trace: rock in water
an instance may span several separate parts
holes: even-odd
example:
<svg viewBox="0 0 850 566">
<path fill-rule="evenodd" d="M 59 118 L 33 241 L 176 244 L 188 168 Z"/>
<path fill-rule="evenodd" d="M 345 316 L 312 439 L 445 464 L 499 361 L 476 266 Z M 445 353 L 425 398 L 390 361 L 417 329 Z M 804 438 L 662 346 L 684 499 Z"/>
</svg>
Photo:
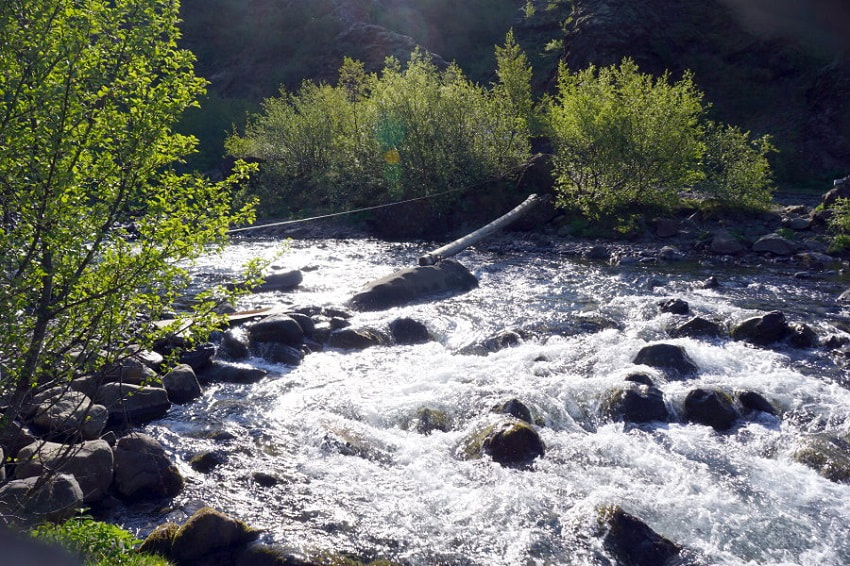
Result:
<svg viewBox="0 0 850 566">
<path fill-rule="evenodd" d="M 646 346 L 640 350 L 634 359 L 632 363 L 646 365 L 658 368 L 662 370 L 670 377 L 688 378 L 697 374 L 699 370 L 698 366 L 694 363 L 683 348 L 679 346 L 668 344 L 655 344 Z"/>
<path fill-rule="evenodd" d="M 599 525 L 605 549 L 617 560 L 617 564 L 624 566 L 662 566 L 669 563 L 679 555 L 682 550 L 680 546 L 658 534 L 642 521 L 636 517 L 623 511 L 618 505 L 601 510 L 599 518 Z"/>
<path fill-rule="evenodd" d="M 685 408 L 686 418 L 690 421 L 710 426 L 718 431 L 727 430 L 733 425 L 738 416 L 731 397 L 722 391 L 710 389 L 696 389 L 689 392 L 685 400 Z"/>
<path fill-rule="evenodd" d="M 369 283 L 364 290 L 356 294 L 351 300 L 352 306 L 362 311 L 375 311 L 402 305 L 439 294 L 456 294 L 468 291 L 478 286 L 478 280 L 461 264 L 451 258 L 430 266 L 420 266 L 404 269 Z"/>
<path fill-rule="evenodd" d="M 733 327 L 731 335 L 734 340 L 742 340 L 752 344 L 764 346 L 784 339 L 791 331 L 789 326 L 783 313 L 779 311 L 773 311 L 761 316 L 753 317 L 745 320 Z"/>
<path fill-rule="evenodd" d="M 474 459 L 484 454 L 489 455 L 495 462 L 508 467 L 521 467 L 529 465 L 534 459 L 545 455 L 545 446 L 537 433 L 531 425 L 517 419 L 509 418 L 486 428 L 467 442 L 464 451 L 466 458 Z"/>
<path fill-rule="evenodd" d="M 173 497 L 179 493 L 183 486 L 183 479 L 176 467 L 169 460 L 162 446 L 151 436 L 141 433 L 133 433 L 119 439 L 114 449 L 115 486 L 120 496 L 129 499 L 143 499 L 167 497 Z"/>
</svg>

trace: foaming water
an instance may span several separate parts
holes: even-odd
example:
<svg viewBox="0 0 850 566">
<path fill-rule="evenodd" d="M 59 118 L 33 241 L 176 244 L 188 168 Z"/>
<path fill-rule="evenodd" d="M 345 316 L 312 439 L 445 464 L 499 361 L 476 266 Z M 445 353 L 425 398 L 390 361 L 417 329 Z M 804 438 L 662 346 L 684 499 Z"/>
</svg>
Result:
<svg viewBox="0 0 850 566">
<path fill-rule="evenodd" d="M 840 283 L 789 280 L 788 276 L 754 271 L 716 272 L 724 286 L 706 290 L 696 284 L 713 272 L 698 266 L 665 269 L 636 266 L 620 268 L 576 261 L 553 254 L 472 252 L 459 258 L 479 277 L 479 289 L 440 301 L 354 316 L 355 325 L 383 325 L 404 315 L 424 321 L 436 340 L 423 345 L 379 347 L 357 352 L 327 351 L 309 354 L 297 368 L 251 360 L 271 373 L 254 385 L 211 385 L 198 402 L 174 408 L 168 417 L 147 427 L 171 451 L 188 480 L 184 501 L 200 499 L 266 531 L 268 539 L 304 549 L 337 549 L 366 557 L 389 557 L 408 564 L 612 564 L 594 531 L 597 508 L 618 504 L 707 564 L 850 564 L 850 486 L 830 482 L 791 458 L 802 434 L 819 432 L 850 433 L 850 392 L 843 385 L 843 371 L 822 351 L 756 348 L 727 340 L 670 339 L 666 330 L 686 319 L 659 312 L 658 301 L 674 296 L 687 300 L 693 313 L 733 321 L 773 308 L 790 314 L 819 313 L 806 321 L 825 334 L 831 317 L 847 316 L 833 304 Z M 304 269 L 304 284 L 290 295 L 255 296 L 243 305 L 340 305 L 365 282 L 416 262 L 420 247 L 352 240 L 329 242 L 294 242 L 275 260 L 283 267 Z M 465 440 L 497 418 L 489 409 L 512 397 L 524 401 L 535 417 L 548 452 L 529 469 L 507 469 L 487 459 L 461 459 Z M 782 418 L 762 413 L 745 417 L 728 433 L 681 422 L 684 399 L 690 389 L 704 386 L 761 393 L 778 408 Z M 603 411 L 606 400 L 637 369 L 650 375 L 663 392 L 674 422 L 637 427 L 611 421 Z M 646 344 L 662 341 L 683 346 L 700 368 L 699 379 L 670 381 L 655 369 L 631 364 L 636 352 Z M 246 241 L 196 267 L 209 280 L 231 278 L 245 256 L 273 257 L 281 251 L 278 243 Z M 419 409 L 443 410 L 452 423 L 447 432 L 417 433 L 413 424 Z M 506 328 L 522 331 L 524 342 L 496 353 L 469 347 Z M 228 461 L 206 476 L 191 470 L 186 461 L 199 450 L 220 450 Z M 275 477 L 277 484 L 262 488 L 256 473 Z M 230 432 L 230 440 L 212 440 L 219 431 Z"/>
</svg>

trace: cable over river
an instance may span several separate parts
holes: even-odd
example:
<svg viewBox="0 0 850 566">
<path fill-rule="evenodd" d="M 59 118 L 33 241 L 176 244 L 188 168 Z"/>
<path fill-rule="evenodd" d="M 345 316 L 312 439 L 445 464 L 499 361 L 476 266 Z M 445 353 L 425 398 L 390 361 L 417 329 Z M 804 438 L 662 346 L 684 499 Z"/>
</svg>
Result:
<svg viewBox="0 0 850 566">
<path fill-rule="evenodd" d="M 247 362 L 270 373 L 254 384 L 209 384 L 200 400 L 173 408 L 167 417 L 144 427 L 164 444 L 188 481 L 172 515 L 179 520 L 204 502 L 264 531 L 265 540 L 301 549 L 331 549 L 370 559 L 385 558 L 405 564 L 512 565 L 618 563 L 599 535 L 599 510 L 616 505 L 685 550 L 680 563 L 722 565 L 761 564 L 837 565 L 850 563 L 850 484 L 826 478 L 799 456 L 813 437 L 847 438 L 850 433 L 850 392 L 846 357 L 823 346 L 800 348 L 787 343 L 758 347 L 727 337 L 672 337 L 669 332 L 697 314 L 725 326 L 778 309 L 791 321 L 808 324 L 823 342 L 850 319 L 847 309 L 834 301 L 849 283 L 836 274 L 794 279 L 794 267 L 778 264 L 749 268 L 679 262 L 610 264 L 579 259 L 570 248 L 503 239 L 457 256 L 479 278 L 479 288 L 450 298 L 378 312 L 355 313 L 349 324 L 384 329 L 393 319 L 410 318 L 424 323 L 432 339 L 422 344 L 379 346 L 358 350 L 327 349 L 310 353 L 296 367 L 253 358 Z M 295 240 L 275 262 L 304 272 L 303 284 L 291 292 L 252 295 L 240 308 L 341 306 L 366 282 L 415 263 L 426 246 L 358 240 Z M 488 457 L 466 459 L 463 453 L 470 437 L 502 417 L 492 409 L 514 398 L 527 406 L 546 452 L 526 467 L 502 466 Z M 650 380 L 661 393 L 668 421 L 624 422 L 612 409 L 629 378 Z M 736 403 L 734 424 L 721 431 L 686 418 L 685 399 L 696 388 L 726 392 Z M 231 280 L 244 259 L 280 253 L 280 241 L 235 242 L 224 255 L 199 263 L 196 275 L 203 281 Z M 682 347 L 699 371 L 683 379 L 632 361 L 644 346 L 660 343 Z M 145 531 L 164 516 L 136 508 L 124 522 Z M 193 456 L 204 451 L 219 455 L 219 463 L 205 474 L 188 465 Z M 775 414 L 739 405 L 743 391 L 763 397 Z M 668 312 L 660 305 L 671 298 L 687 302 L 688 314 Z M 421 426 L 425 414 L 439 423 L 427 429 Z M 718 288 L 702 284 L 715 275 Z"/>
</svg>

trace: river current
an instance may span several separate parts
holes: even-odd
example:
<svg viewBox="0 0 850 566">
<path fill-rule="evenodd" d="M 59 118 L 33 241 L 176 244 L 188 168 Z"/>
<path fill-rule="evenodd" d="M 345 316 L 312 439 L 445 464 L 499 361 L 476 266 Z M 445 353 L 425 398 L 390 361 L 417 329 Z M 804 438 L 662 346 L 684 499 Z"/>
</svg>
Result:
<svg viewBox="0 0 850 566">
<path fill-rule="evenodd" d="M 188 481 L 173 517 L 206 503 L 263 530 L 265 540 L 304 550 L 332 549 L 367 558 L 385 557 L 407 564 L 504 565 L 615 564 L 594 533 L 598 508 L 615 504 L 687 550 L 696 563 L 718 565 L 766 564 L 835 565 L 850 564 L 850 485 L 831 482 L 791 458 L 804 434 L 850 434 L 850 395 L 846 368 L 825 349 L 759 348 L 727 339 L 670 338 L 667 330 L 689 318 L 660 312 L 659 301 L 675 297 L 689 302 L 691 313 L 733 322 L 771 310 L 783 310 L 790 320 L 808 322 L 822 338 L 838 332 L 831 323 L 850 317 L 834 300 L 849 283 L 839 277 L 793 278 L 791 267 L 743 268 L 680 263 L 612 265 L 582 260 L 555 247 L 549 250 L 504 240 L 457 257 L 479 278 L 479 288 L 465 294 L 375 313 L 355 313 L 354 326 L 384 326 L 395 318 L 410 317 L 425 323 L 434 339 L 426 344 L 312 352 L 296 367 L 253 359 L 249 362 L 270 372 L 259 384 L 209 384 L 200 400 L 173 408 L 167 417 L 145 427 L 165 445 Z M 245 259 L 265 256 L 282 267 L 303 269 L 304 282 L 293 292 L 252 295 L 239 307 L 290 306 L 341 306 L 366 282 L 415 263 L 425 245 L 356 240 L 245 241 L 232 245 L 223 255 L 204 259 L 194 269 L 201 280 L 232 279 Z M 497 417 L 490 408 L 513 397 L 524 402 L 537 420 L 547 453 L 528 469 L 505 468 L 487 458 L 466 461 L 458 456 L 463 440 Z M 732 393 L 744 390 L 759 392 L 778 409 L 779 417 L 759 412 L 742 419 L 727 433 L 682 420 L 684 396 L 694 387 L 717 387 Z M 600 410 L 607 397 L 635 369 L 648 373 L 664 394 L 673 422 L 636 426 L 612 421 Z M 682 345 L 701 370 L 697 379 L 676 382 L 631 361 L 642 346 L 658 342 Z M 523 329 L 528 337 L 519 345 L 484 354 L 468 347 L 504 329 Z M 419 409 L 443 410 L 452 422 L 448 432 L 418 433 L 411 425 Z M 225 462 L 204 475 L 188 466 L 191 455 L 204 451 L 224 453 Z M 699 284 L 713 274 L 722 285 L 711 290 Z M 338 450 L 333 443 L 340 437 L 358 450 Z"/>
</svg>

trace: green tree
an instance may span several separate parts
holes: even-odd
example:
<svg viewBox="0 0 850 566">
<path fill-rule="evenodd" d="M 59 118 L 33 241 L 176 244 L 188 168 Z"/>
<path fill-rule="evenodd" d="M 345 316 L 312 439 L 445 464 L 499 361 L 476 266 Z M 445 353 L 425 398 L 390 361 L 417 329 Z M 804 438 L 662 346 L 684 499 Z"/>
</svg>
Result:
<svg viewBox="0 0 850 566">
<path fill-rule="evenodd" d="M 657 78 L 640 73 L 634 61 L 625 58 L 620 65 L 598 69 L 593 66 L 573 74 L 562 64 L 559 71 L 557 96 L 548 104 L 547 123 L 555 148 L 556 185 L 561 205 L 575 207 L 590 215 L 613 214 L 639 206 L 669 208 L 678 201 L 678 190 L 692 185 L 703 177 L 699 164 L 703 151 L 701 118 L 704 112 L 701 93 L 695 86 L 691 75 L 686 73 L 682 80 L 671 84 L 668 74 Z"/>
<path fill-rule="evenodd" d="M 702 158 L 702 167 L 706 177 L 696 186 L 705 197 L 717 200 L 727 206 L 738 208 L 764 208 L 770 204 L 774 189 L 772 182 L 772 171 L 767 156 L 776 150 L 767 135 L 751 140 L 749 132 L 744 132 L 738 127 L 708 122 L 705 129 L 705 151 Z"/>
<path fill-rule="evenodd" d="M 234 211 L 230 203 L 234 183 L 248 171 L 241 165 L 234 176 L 219 184 L 176 171 L 175 166 L 194 149 L 195 140 L 171 131 L 181 114 L 204 90 L 204 81 L 194 75 L 192 54 L 177 47 L 179 2 L 172 0 L 4 0 L 0 5 L 0 285 L 0 396 L 8 407 L 0 426 L 16 418 L 34 389 L 68 383 L 77 372 L 95 372 L 125 353 L 130 343 L 145 346 L 186 321 L 177 321 L 171 329 L 156 330 L 144 322 L 157 319 L 187 287 L 186 263 L 214 246 L 224 244 L 229 224 L 250 220 L 250 207 Z M 207 294 L 192 318 L 201 331 L 213 324 L 213 294 Z"/>
</svg>

